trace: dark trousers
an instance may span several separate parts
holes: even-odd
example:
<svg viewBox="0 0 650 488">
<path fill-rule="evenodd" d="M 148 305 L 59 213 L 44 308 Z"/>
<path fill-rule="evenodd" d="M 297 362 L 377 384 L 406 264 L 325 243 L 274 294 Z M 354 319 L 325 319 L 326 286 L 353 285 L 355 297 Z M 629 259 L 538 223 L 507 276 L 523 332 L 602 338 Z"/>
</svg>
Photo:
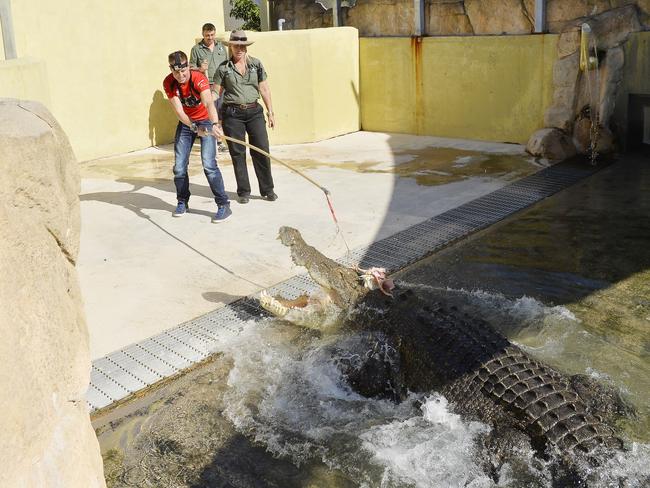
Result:
<svg viewBox="0 0 650 488">
<path fill-rule="evenodd" d="M 249 139 L 249 143 L 269 153 L 269 145 L 262 105 L 258 104 L 252 108 L 244 109 L 228 105 L 223 105 L 223 125 L 224 135 L 244 141 L 247 132 Z M 240 144 L 227 141 L 237 183 L 237 196 L 250 196 L 251 190 L 246 163 L 246 147 Z M 259 185 L 260 194 L 264 196 L 274 191 L 274 185 L 271 170 L 270 159 L 254 150 L 250 150 L 252 161 Z"/>
</svg>

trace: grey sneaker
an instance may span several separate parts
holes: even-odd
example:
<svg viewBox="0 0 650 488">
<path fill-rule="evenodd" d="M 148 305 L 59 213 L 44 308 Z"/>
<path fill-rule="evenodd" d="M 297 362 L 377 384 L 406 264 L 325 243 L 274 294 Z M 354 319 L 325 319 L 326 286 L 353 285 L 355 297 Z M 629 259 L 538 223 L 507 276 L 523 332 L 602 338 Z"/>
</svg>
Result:
<svg viewBox="0 0 650 488">
<path fill-rule="evenodd" d="M 184 215 L 184 214 L 188 212 L 189 208 L 187 203 L 183 201 L 178 201 L 177 207 L 175 209 L 173 213 L 173 217 L 180 217 Z"/>
<path fill-rule="evenodd" d="M 219 206 L 217 211 L 215 215 L 213 216 L 212 221 L 213 223 L 217 223 L 222 222 L 228 219 L 232 214 L 232 212 L 230 208 L 230 205 L 223 205 Z"/>
</svg>

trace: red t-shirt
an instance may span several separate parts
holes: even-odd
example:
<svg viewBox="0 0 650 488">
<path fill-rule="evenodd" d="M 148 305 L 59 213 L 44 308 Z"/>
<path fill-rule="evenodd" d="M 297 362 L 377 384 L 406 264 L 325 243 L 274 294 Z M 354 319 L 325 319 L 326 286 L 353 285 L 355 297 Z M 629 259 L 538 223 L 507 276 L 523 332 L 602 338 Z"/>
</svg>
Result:
<svg viewBox="0 0 650 488">
<path fill-rule="evenodd" d="M 179 98 L 183 107 L 184 112 L 191 120 L 196 121 L 205 120 L 209 118 L 207 109 L 201 102 L 200 97 L 200 93 L 211 88 L 205 75 L 198 71 L 191 70 L 190 73 L 190 79 L 185 84 L 181 85 L 176 81 L 171 72 L 164 80 L 163 85 L 166 95 L 171 100 L 175 95 Z"/>
</svg>

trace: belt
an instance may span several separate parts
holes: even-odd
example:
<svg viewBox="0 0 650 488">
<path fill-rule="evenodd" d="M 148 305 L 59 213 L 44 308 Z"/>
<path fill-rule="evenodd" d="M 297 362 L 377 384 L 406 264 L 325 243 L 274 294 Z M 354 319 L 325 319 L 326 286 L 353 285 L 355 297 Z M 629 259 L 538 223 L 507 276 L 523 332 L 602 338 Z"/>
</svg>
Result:
<svg viewBox="0 0 650 488">
<path fill-rule="evenodd" d="M 259 105 L 258 104 L 257 102 L 252 102 L 254 103 L 244 104 L 225 104 L 226 106 L 236 108 L 243 109 L 241 110 L 253 108 Z"/>
</svg>

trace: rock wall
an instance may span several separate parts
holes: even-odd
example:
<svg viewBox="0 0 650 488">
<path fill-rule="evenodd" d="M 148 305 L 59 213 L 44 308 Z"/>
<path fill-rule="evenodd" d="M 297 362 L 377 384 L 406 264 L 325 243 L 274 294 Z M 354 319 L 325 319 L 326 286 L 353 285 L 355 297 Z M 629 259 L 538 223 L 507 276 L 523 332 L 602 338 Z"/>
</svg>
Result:
<svg viewBox="0 0 650 488">
<path fill-rule="evenodd" d="M 28 488 L 33 487 L 89 488 L 105 486 L 98 443 L 91 425 L 85 401 L 85 392 L 89 381 L 90 361 L 87 332 L 75 267 L 79 246 L 79 178 L 77 164 L 67 138 L 50 113 L 39 103 L 0 98 L 0 338 L 0 460 L 0 486 Z"/>
<path fill-rule="evenodd" d="M 588 154 L 606 153 L 615 149 L 616 136 L 623 136 L 613 122 L 615 106 L 623 76 L 625 61 L 623 46 L 631 34 L 644 29 L 639 10 L 632 4 L 615 9 L 607 10 L 603 13 L 575 20 L 565 25 L 558 41 L 558 51 L 553 74 L 554 92 L 552 104 L 546 111 L 544 121 L 546 128 L 533 133 L 526 148 L 533 155 L 550 159 L 565 159 L 577 153 Z M 588 23 L 597 44 L 599 64 L 596 70 L 580 70 L 581 23 Z"/>
<path fill-rule="evenodd" d="M 475 35 L 528 34 L 534 31 L 535 0 L 425 0 L 425 35 Z M 414 0 L 356 0 L 354 7 L 342 8 L 343 25 L 357 27 L 360 36 L 411 36 L 414 31 Z M 646 30 L 650 29 L 650 0 L 547 0 L 547 30 L 552 33 L 559 33 L 576 18 L 597 15 L 609 10 L 633 4 L 638 7 L 642 24 Z M 285 18 L 285 29 L 300 29 L 332 26 L 332 10 L 326 10 L 313 0 L 273 0 L 272 5 L 272 25 L 276 27 L 278 18 Z M 322 0 L 326 5 L 330 0 Z"/>
</svg>

